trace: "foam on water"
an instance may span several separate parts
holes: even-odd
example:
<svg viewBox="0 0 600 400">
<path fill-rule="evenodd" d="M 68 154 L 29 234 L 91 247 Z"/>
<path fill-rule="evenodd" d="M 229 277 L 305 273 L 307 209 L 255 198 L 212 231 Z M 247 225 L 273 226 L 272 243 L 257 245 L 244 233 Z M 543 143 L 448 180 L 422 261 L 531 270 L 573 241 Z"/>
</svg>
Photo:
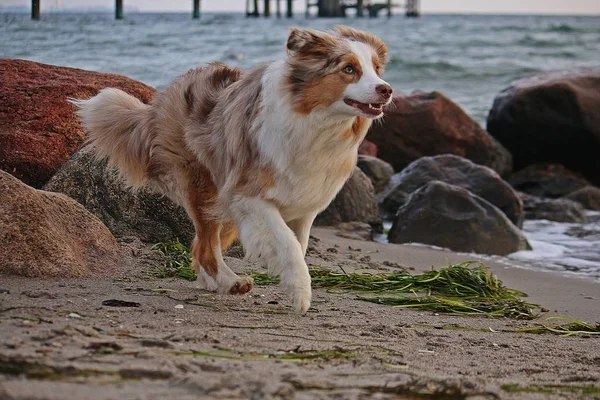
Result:
<svg viewBox="0 0 600 400">
<path fill-rule="evenodd" d="M 511 254 L 508 258 L 524 262 L 531 267 L 561 271 L 568 271 L 575 274 L 589 276 L 596 280 L 600 279 L 600 212 L 590 212 L 588 214 L 588 219 L 585 224 L 561 223 L 544 220 L 534 220 L 525 222 L 523 229 L 533 249 L 529 251 L 522 251 Z"/>
<path fill-rule="evenodd" d="M 600 282 L 600 212 L 588 211 L 586 224 L 562 223 L 544 220 L 529 220 L 524 223 L 523 231 L 533 250 L 515 252 L 505 257 L 470 253 L 464 253 L 478 259 L 491 260 L 507 266 L 531 269 L 553 271 L 595 280 Z M 443 250 L 448 250 L 435 246 L 418 243 L 408 243 L 407 245 Z M 388 243 L 387 236 L 383 234 L 376 234 L 375 240 L 382 243 Z M 384 222 L 384 229 L 386 233 L 393 225 L 389 222 Z"/>
</svg>

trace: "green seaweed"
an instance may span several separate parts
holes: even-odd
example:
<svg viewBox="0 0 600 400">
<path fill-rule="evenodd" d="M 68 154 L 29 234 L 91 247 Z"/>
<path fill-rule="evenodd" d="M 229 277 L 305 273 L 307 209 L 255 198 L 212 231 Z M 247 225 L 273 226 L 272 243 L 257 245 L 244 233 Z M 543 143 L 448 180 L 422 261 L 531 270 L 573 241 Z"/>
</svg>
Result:
<svg viewBox="0 0 600 400">
<path fill-rule="evenodd" d="M 339 272 L 317 266 L 311 267 L 312 287 L 326 289 L 332 292 L 342 292 L 358 294 L 358 299 L 379 304 L 385 304 L 400 308 L 416 308 L 421 310 L 468 315 L 484 315 L 492 317 L 507 317 L 517 319 L 532 319 L 537 317 L 542 309 L 539 305 L 526 302 L 521 298 L 528 296 L 524 293 L 507 287 L 481 263 L 468 262 L 418 274 L 403 272 L 386 273 L 358 272 L 351 273 Z M 257 285 L 266 285 L 277 283 L 265 272 L 254 272 L 252 275 Z"/>
<path fill-rule="evenodd" d="M 178 278 L 193 281 L 198 278 L 191 265 L 190 251 L 189 247 L 183 244 L 178 239 L 175 241 L 156 243 L 151 249 L 159 252 L 164 256 L 164 262 L 144 271 L 146 273 L 156 278 L 164 279 L 171 278 Z"/>
<path fill-rule="evenodd" d="M 588 335 L 600 335 L 600 323 L 592 324 L 566 317 L 550 317 L 544 320 L 546 321 L 555 320 L 567 321 L 569 323 L 563 324 L 543 324 L 539 326 L 524 328 L 511 331 L 518 333 L 533 333 L 538 334 L 551 333 L 563 336 Z"/>
<path fill-rule="evenodd" d="M 600 386 L 588 385 L 570 385 L 548 384 L 539 384 L 524 386 L 519 385 L 521 384 L 506 384 L 501 386 L 502 390 L 511 393 L 529 393 L 552 394 L 563 393 L 565 392 L 580 395 L 596 395 L 600 394 Z"/>
</svg>

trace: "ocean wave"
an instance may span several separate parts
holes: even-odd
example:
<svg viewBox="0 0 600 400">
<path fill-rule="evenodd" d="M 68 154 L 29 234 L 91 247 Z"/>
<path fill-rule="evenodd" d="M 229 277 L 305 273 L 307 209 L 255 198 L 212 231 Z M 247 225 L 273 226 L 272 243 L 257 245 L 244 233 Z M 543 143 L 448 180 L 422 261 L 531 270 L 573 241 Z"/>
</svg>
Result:
<svg viewBox="0 0 600 400">
<path fill-rule="evenodd" d="M 555 40 L 543 39 L 535 38 L 534 36 L 527 34 L 519 40 L 518 39 L 517 44 L 522 46 L 537 47 L 555 47 L 561 45 L 561 43 Z"/>
<path fill-rule="evenodd" d="M 389 62 L 388 68 L 393 67 L 399 67 L 419 69 L 428 69 L 440 72 L 466 72 L 465 67 L 458 65 L 445 61 L 423 61 L 405 60 L 398 58 L 392 57 Z"/>
<path fill-rule="evenodd" d="M 546 29 L 546 32 L 571 33 L 581 32 L 585 32 L 586 31 L 568 24 L 558 24 L 556 25 L 552 25 Z"/>
</svg>

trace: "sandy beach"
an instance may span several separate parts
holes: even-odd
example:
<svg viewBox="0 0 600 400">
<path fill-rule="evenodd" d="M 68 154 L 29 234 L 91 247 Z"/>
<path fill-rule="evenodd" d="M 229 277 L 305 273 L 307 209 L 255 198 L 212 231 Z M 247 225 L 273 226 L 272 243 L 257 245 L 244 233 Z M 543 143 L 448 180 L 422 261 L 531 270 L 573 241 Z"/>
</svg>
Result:
<svg viewBox="0 0 600 400">
<path fill-rule="evenodd" d="M 257 286 L 247 297 L 217 296 L 195 289 L 193 283 L 183 280 L 156 280 L 142 272 L 157 262 L 150 251 L 133 242 L 121 244 L 127 255 L 124 269 L 114 278 L 54 280 L 5 277 L 0 281 L 0 358 L 0 399 L 188 399 L 211 398 L 295 399 L 362 399 L 475 398 L 532 399 L 598 398 L 600 394 L 600 337 L 582 335 L 566 337 L 549 333 L 539 334 L 506 332 L 547 323 L 544 317 L 559 316 L 597 323 L 600 306 L 600 284 L 551 273 L 520 269 L 485 261 L 507 286 L 526 292 L 530 301 L 549 309 L 540 319 L 529 321 L 452 315 L 397 308 L 357 300 L 355 294 L 314 290 L 314 304 L 305 316 L 292 314 L 285 297 L 277 286 Z M 414 273 L 474 259 L 474 257 L 419 247 L 376 243 L 338 237 L 333 229 L 314 228 L 309 263 L 337 268 L 377 268 L 383 272 L 398 269 L 382 263 L 414 268 Z M 237 272 L 258 271 L 261 267 L 230 256 L 226 260 Z M 103 307 L 102 301 L 115 299 L 139 303 L 139 307 Z"/>
</svg>

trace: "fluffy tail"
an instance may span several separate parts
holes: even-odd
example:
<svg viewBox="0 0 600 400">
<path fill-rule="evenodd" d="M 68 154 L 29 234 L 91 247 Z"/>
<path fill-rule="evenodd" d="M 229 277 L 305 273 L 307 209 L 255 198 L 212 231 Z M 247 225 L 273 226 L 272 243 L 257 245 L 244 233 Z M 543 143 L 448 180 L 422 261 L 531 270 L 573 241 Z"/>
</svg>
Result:
<svg viewBox="0 0 600 400">
<path fill-rule="evenodd" d="M 96 158 L 101 160 L 107 159 L 110 166 L 115 167 L 128 186 L 137 188 L 145 184 L 148 179 L 147 173 L 152 139 L 148 128 L 149 106 L 143 103 L 134 97 L 118 89 L 107 88 L 100 91 L 98 95 L 87 100 L 69 99 L 77 108 L 77 112 L 88 134 L 86 142 L 93 148 Z"/>
</svg>

